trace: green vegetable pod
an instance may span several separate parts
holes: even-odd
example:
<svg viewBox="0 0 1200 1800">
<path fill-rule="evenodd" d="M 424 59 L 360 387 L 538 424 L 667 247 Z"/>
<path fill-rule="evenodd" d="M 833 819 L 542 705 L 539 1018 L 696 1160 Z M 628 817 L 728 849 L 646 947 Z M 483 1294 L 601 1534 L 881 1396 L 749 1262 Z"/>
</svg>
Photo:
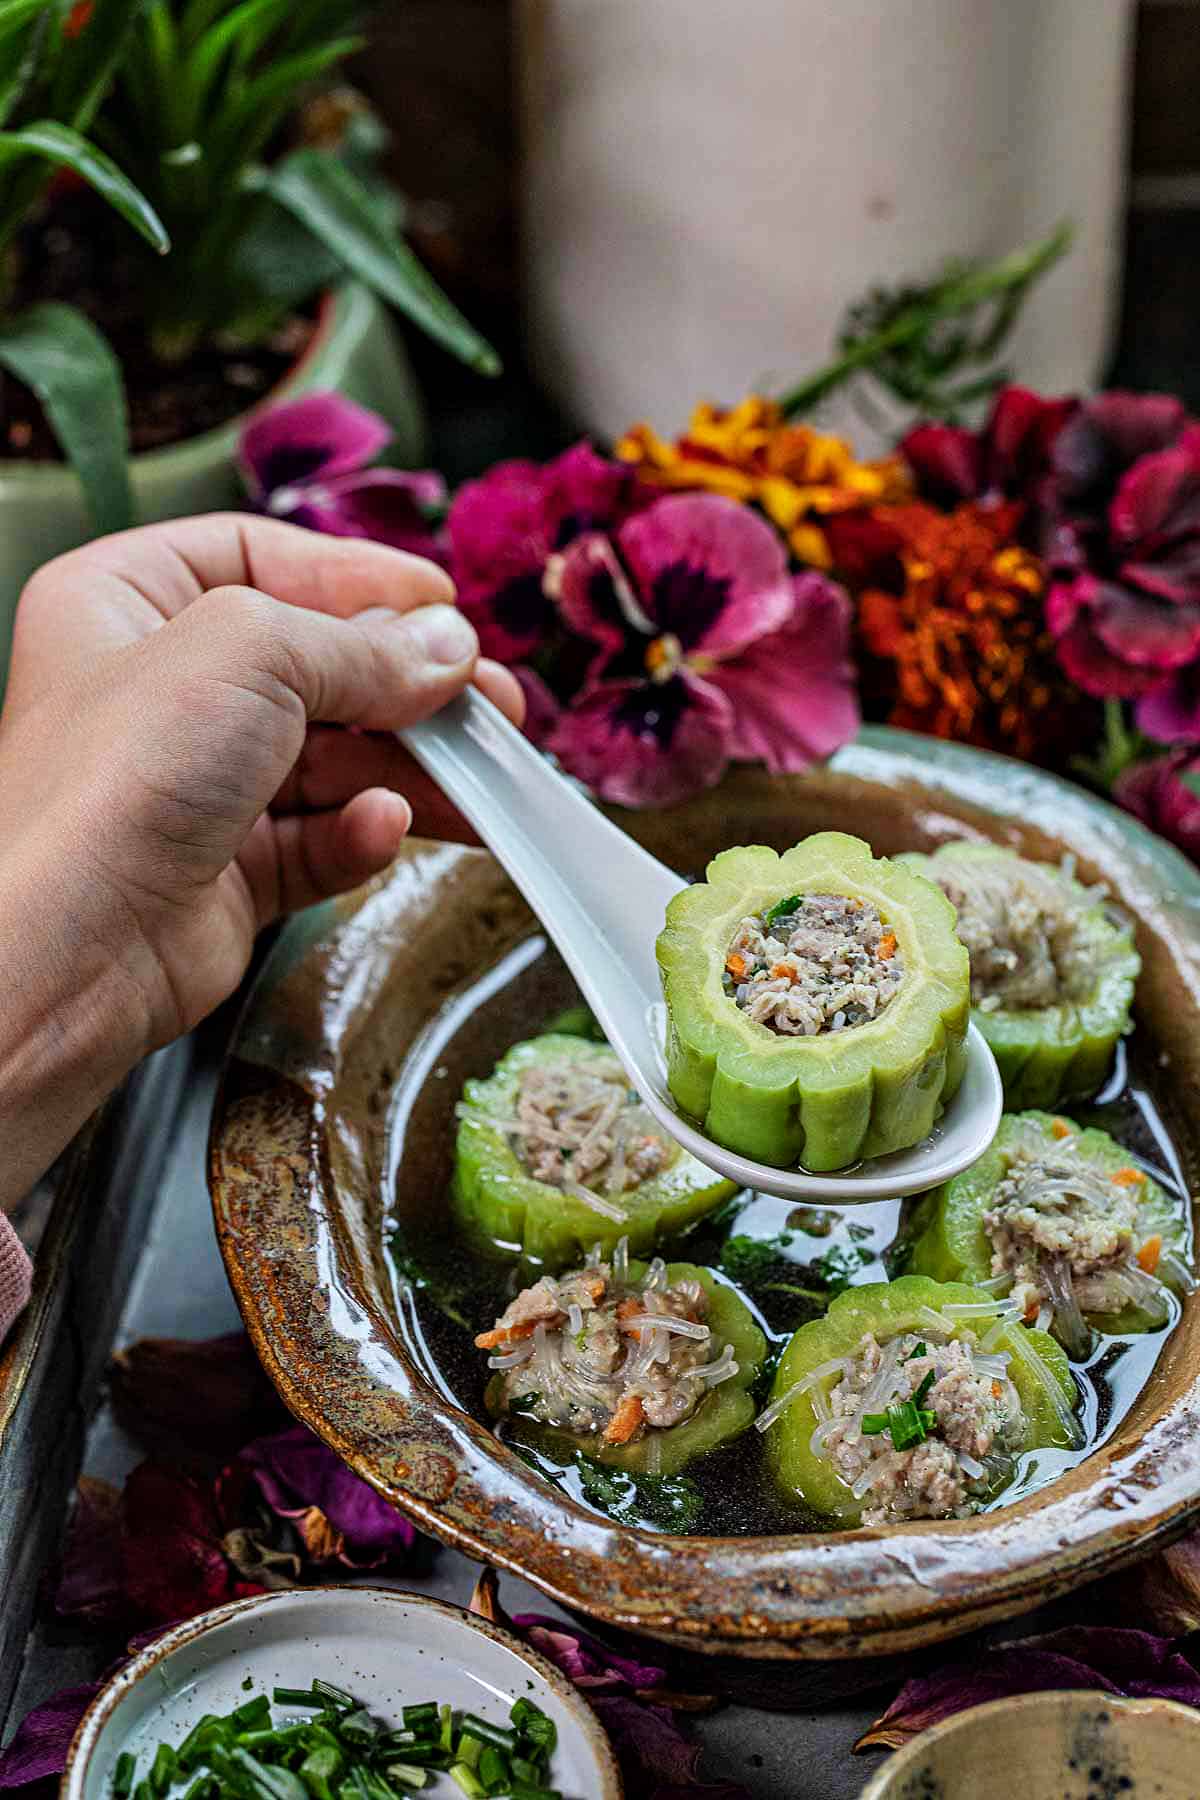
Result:
<svg viewBox="0 0 1200 1800">
<path fill-rule="evenodd" d="M 735 1183 L 724 1181 L 673 1142 L 667 1142 L 667 1162 L 657 1173 L 614 1199 L 611 1217 L 560 1187 L 534 1178 L 519 1158 L 511 1134 L 498 1121 L 512 1118 L 522 1077 L 532 1068 L 568 1065 L 583 1070 L 613 1063 L 609 1046 L 569 1034 L 551 1033 L 512 1046 L 488 1078 L 466 1083 L 461 1108 L 450 1202 L 462 1229 L 480 1248 L 522 1258 L 552 1271 L 575 1265 L 598 1243 L 607 1255 L 623 1235 L 634 1253 L 650 1252 L 679 1236 L 736 1191 Z"/>
<path fill-rule="evenodd" d="M 520 1415 L 513 1419 L 514 1434 L 545 1450 L 559 1461 L 567 1461 L 579 1450 L 594 1460 L 636 1476 L 675 1476 L 689 1463 L 746 1431 L 756 1410 L 749 1390 L 766 1355 L 766 1340 L 745 1303 L 732 1288 L 717 1280 L 709 1269 L 686 1263 L 669 1263 L 665 1277 L 670 1287 L 687 1280 L 699 1281 L 708 1296 L 707 1322 L 711 1333 L 712 1361 L 731 1346 L 738 1373 L 711 1389 L 691 1416 L 668 1429 L 652 1429 L 640 1440 L 622 1445 L 604 1445 L 595 1435 L 571 1433 Z M 500 1411 L 501 1381 L 495 1376 L 486 1389 L 486 1403 L 494 1416 Z M 630 1262 L 629 1281 L 633 1286 L 645 1279 L 645 1264 Z"/>
<path fill-rule="evenodd" d="M 955 937 L 953 909 L 934 885 L 898 863 L 874 858 L 866 842 L 829 831 L 811 837 L 782 855 L 760 845 L 728 850 L 710 862 L 705 882 L 686 888 L 670 902 L 656 949 L 669 1017 L 667 1056 L 669 1084 L 675 1100 L 719 1144 L 767 1164 L 828 1171 L 911 1146 L 926 1137 L 963 1076 L 969 999 L 967 955 Z M 904 957 L 904 972 L 899 989 L 875 1019 L 811 1036 L 779 1035 L 741 1009 L 722 984 L 729 946 L 744 916 L 763 916 L 789 896 L 838 894 L 873 904 Z"/>
<path fill-rule="evenodd" d="M 1100 1128 L 1081 1128 L 1071 1120 L 1036 1110 L 1020 1114 L 1006 1114 L 988 1151 L 972 1166 L 922 1199 L 916 1213 L 908 1265 L 912 1272 L 943 1281 L 978 1282 L 992 1277 L 993 1244 L 983 1221 L 998 1186 L 1007 1177 L 1017 1155 L 1042 1153 L 1109 1177 L 1133 1173 L 1128 1151 Z M 1156 1241 L 1155 1272 L 1158 1278 L 1178 1295 L 1190 1287 L 1188 1226 L 1183 1207 L 1149 1176 L 1140 1171 L 1134 1248 Z M 1138 1332 L 1163 1324 L 1162 1318 L 1130 1304 L 1119 1312 L 1083 1314 L 1092 1328 L 1115 1334 Z"/>
<path fill-rule="evenodd" d="M 1053 865 L 1031 863 L 1002 846 L 976 843 L 945 844 L 930 856 L 910 853 L 899 859 L 934 881 L 949 880 L 956 868 L 972 879 L 990 884 L 1011 883 L 1024 869 L 1059 884 L 1068 904 L 1074 908 L 1092 969 L 1080 991 L 1049 1006 L 1010 1006 L 981 994 L 974 979 L 972 1016 L 996 1058 L 1004 1086 L 1006 1104 L 1012 1109 L 1053 1107 L 1064 1100 L 1087 1097 L 1101 1088 L 1111 1067 L 1116 1044 L 1129 1027 L 1136 982 L 1141 966 L 1130 929 L 1113 921 L 1101 900 L 1094 899 L 1082 885 Z"/>
<path fill-rule="evenodd" d="M 865 1334 L 872 1333 L 881 1346 L 905 1333 L 938 1334 L 947 1340 L 968 1334 L 982 1338 L 990 1323 L 987 1316 L 954 1317 L 942 1311 L 946 1306 L 996 1306 L 993 1296 L 968 1284 L 939 1282 L 911 1274 L 890 1282 L 851 1287 L 836 1298 L 823 1318 L 802 1326 L 792 1337 L 776 1371 L 771 1402 L 780 1401 L 812 1372 L 855 1355 Z M 842 1376 L 836 1365 L 804 1391 L 794 1395 L 765 1433 L 768 1453 L 782 1487 L 804 1505 L 845 1525 L 859 1524 L 863 1508 L 828 1460 L 813 1451 L 811 1441 L 820 1420 L 817 1395 L 827 1396 Z M 993 1349 L 1010 1354 L 1009 1373 L 1021 1402 L 1028 1430 L 1021 1449 L 1074 1446 L 1082 1440 L 1075 1412 L 1076 1390 L 1067 1360 L 1059 1345 L 1046 1334 L 1011 1323 L 999 1333 Z"/>
</svg>

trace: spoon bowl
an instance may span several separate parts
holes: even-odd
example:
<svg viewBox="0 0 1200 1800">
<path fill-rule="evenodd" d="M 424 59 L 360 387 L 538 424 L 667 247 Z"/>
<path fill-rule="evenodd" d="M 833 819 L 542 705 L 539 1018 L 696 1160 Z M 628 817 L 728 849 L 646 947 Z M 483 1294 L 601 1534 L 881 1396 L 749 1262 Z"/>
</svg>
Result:
<svg viewBox="0 0 1200 1800">
<path fill-rule="evenodd" d="M 990 1050 L 973 1024 L 969 1030 L 967 1072 L 932 1136 L 914 1147 L 828 1174 L 762 1164 L 722 1148 L 679 1112 L 669 1091 L 662 1048 L 666 1023 L 653 944 L 669 900 L 688 884 L 609 821 L 574 782 L 558 773 L 487 698 L 470 688 L 441 712 L 399 734 L 404 745 L 459 809 L 515 883 L 557 946 L 605 1036 L 652 1115 L 681 1146 L 710 1168 L 740 1185 L 796 1202 L 847 1204 L 902 1197 L 940 1184 L 978 1159 L 994 1137 L 1004 1105 L 1000 1077 Z"/>
</svg>

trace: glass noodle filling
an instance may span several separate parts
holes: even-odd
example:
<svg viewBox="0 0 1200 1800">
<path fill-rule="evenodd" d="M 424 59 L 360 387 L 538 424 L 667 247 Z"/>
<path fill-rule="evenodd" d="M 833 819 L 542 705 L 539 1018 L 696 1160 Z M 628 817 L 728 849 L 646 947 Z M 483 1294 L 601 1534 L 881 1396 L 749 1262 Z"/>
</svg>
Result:
<svg viewBox="0 0 1200 1800">
<path fill-rule="evenodd" d="M 841 895 L 816 893 L 784 898 L 765 913 L 744 918 L 726 953 L 724 990 L 750 1018 L 777 1033 L 810 1036 L 851 1028 L 876 1018 L 898 991 L 904 974 L 904 957 L 876 907 L 865 900 Z"/>
<path fill-rule="evenodd" d="M 656 1256 L 640 1281 L 630 1278 L 627 1239 L 620 1239 L 608 1264 L 595 1248 L 583 1268 L 556 1278 L 546 1276 L 518 1294 L 491 1330 L 476 1337 L 476 1347 L 490 1351 L 489 1366 L 501 1376 L 502 1403 L 496 1410 L 527 1416 L 574 1433 L 593 1435 L 605 1445 L 633 1443 L 652 1431 L 669 1429 L 690 1417 L 710 1391 L 739 1372 L 729 1344 L 718 1353 L 705 1320 L 709 1298 L 695 1279 L 668 1285 L 666 1265 Z"/>
<path fill-rule="evenodd" d="M 1048 1007 L 1063 1002 L 1083 1002 L 1092 994 L 1112 940 L 1100 931 L 1095 908 L 1108 891 L 1102 887 L 1082 891 L 1072 887 L 1073 867 L 1058 871 L 1027 861 L 959 861 L 943 853 L 927 870 L 958 911 L 957 935 L 970 957 L 972 1004 L 984 1011 Z"/>
<path fill-rule="evenodd" d="M 1055 1121 L 1056 1142 L 1050 1145 L 1037 1129 L 1017 1148 L 982 1220 L 992 1246 L 992 1276 L 1028 1321 L 1054 1327 L 1071 1355 L 1086 1355 L 1090 1339 L 1082 1313 L 1117 1313 L 1132 1304 L 1162 1323 L 1169 1317 L 1170 1302 L 1160 1274 L 1169 1270 L 1188 1287 L 1189 1273 L 1157 1232 L 1139 1231 L 1138 1216 L 1147 1177 L 1132 1165 L 1113 1171 L 1073 1153 L 1075 1142 L 1066 1121 Z"/>
<path fill-rule="evenodd" d="M 818 1420 L 811 1439 L 812 1454 L 829 1462 L 855 1499 L 863 1503 L 862 1523 L 881 1526 L 909 1519 L 963 1517 L 975 1512 L 1012 1471 L 1014 1455 L 1025 1439 L 1026 1422 L 1019 1396 L 1008 1374 L 1009 1352 L 984 1352 L 971 1331 L 952 1338 L 926 1331 L 905 1333 L 881 1345 L 870 1331 L 863 1336 L 854 1355 L 814 1369 L 756 1422 L 761 1430 L 802 1390 L 810 1392 Z M 825 1385 L 834 1373 L 840 1378 L 827 1393 Z"/>
<path fill-rule="evenodd" d="M 522 1167 L 533 1179 L 562 1189 L 603 1216 L 619 1222 L 628 1216 L 617 1198 L 662 1171 L 670 1161 L 671 1151 L 615 1057 L 594 1057 L 585 1063 L 568 1060 L 531 1066 L 524 1072 L 517 1088 L 513 1115 L 506 1118 L 489 1113 L 487 1122 L 507 1133 Z"/>
</svg>

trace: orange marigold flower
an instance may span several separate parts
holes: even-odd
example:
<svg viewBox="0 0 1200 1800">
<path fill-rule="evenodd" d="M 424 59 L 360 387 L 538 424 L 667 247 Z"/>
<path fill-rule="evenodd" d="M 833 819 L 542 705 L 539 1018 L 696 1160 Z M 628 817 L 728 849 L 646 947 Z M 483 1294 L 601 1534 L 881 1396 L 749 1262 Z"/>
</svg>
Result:
<svg viewBox="0 0 1200 1800">
<path fill-rule="evenodd" d="M 838 523 L 838 561 L 854 564 L 858 540 L 870 550 L 855 570 L 859 629 L 864 645 L 876 658 L 882 705 L 891 724 L 1030 758 L 1045 757 L 1078 734 L 1086 699 L 1067 685 L 1057 664 L 1044 613 L 1046 572 L 1041 560 L 1015 541 L 1023 508 L 1018 504 L 964 503 L 946 514 L 920 501 L 879 509 Z"/>
<path fill-rule="evenodd" d="M 784 535 L 798 561 L 826 570 L 832 558 L 822 518 L 847 509 L 902 500 L 910 493 L 911 479 L 903 459 L 896 455 L 874 462 L 858 462 L 844 439 L 785 421 L 776 403 L 753 394 L 728 410 L 703 403 L 695 409 L 686 432 L 674 442 L 665 441 L 644 423 L 633 426 L 616 445 L 617 458 L 636 465 L 645 482 L 672 488 L 709 490 L 743 502 L 756 502 Z"/>
</svg>

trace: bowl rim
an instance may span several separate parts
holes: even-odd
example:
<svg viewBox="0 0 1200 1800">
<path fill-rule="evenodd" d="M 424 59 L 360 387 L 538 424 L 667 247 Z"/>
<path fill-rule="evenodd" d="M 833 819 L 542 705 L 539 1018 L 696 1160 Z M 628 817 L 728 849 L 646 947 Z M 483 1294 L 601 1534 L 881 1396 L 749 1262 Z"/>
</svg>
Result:
<svg viewBox="0 0 1200 1800">
<path fill-rule="evenodd" d="M 1015 1714 L 1019 1719 L 1032 1713 L 1052 1712 L 1064 1702 L 1102 1706 L 1135 1717 L 1176 1717 L 1185 1722 L 1200 1738 L 1200 1713 L 1195 1708 L 1163 1696 L 1113 1694 L 1099 1688 L 1046 1688 L 1001 1696 L 968 1707 L 925 1729 L 888 1755 L 887 1761 L 869 1778 L 858 1800 L 902 1800 L 892 1783 L 910 1773 L 931 1750 L 955 1735 L 962 1728 L 977 1724 L 985 1716 L 992 1725 Z"/>
<path fill-rule="evenodd" d="M 333 1418 L 323 1409 L 312 1378 L 318 1359 L 294 1354 L 293 1336 L 313 1332 L 311 1299 L 320 1250 L 301 1250 L 314 1270 L 303 1312 L 277 1268 L 244 1266 L 243 1196 L 222 1165 L 230 1071 L 258 1000 L 278 972 L 330 928 L 334 940 L 385 886 L 386 876 L 314 917 L 285 928 L 249 997 L 227 1058 L 213 1116 L 208 1168 L 218 1235 L 240 1309 L 257 1352 L 290 1409 L 381 1494 L 441 1540 L 522 1576 L 560 1604 L 610 1626 L 708 1654 L 815 1659 L 885 1655 L 949 1637 L 1026 1611 L 1177 1536 L 1200 1508 L 1200 1380 L 1127 1446 L 1111 1440 L 1086 1460 L 1090 1479 L 1070 1485 L 1070 1473 L 1008 1507 L 967 1520 L 770 1537 L 674 1537 L 613 1524 L 542 1483 L 480 1424 L 447 1401 L 400 1355 L 394 1334 L 376 1334 L 377 1365 L 367 1373 L 355 1348 L 324 1337 L 321 1356 L 345 1354 L 341 1377 L 378 1397 L 395 1445 L 388 1445 L 347 1405 Z M 1134 819 L 1055 776 L 994 755 L 885 728 L 868 728 L 828 769 L 838 782 L 902 787 L 928 811 L 961 827 L 971 814 L 997 828 L 1079 843 L 1082 861 L 1136 864 L 1153 916 L 1165 933 L 1163 894 L 1183 895 L 1188 915 L 1166 934 L 1183 942 L 1196 1005 L 1200 1008 L 1200 871 Z M 461 1497 L 482 1463 L 508 1472 L 485 1507 Z M 437 849 L 497 870 L 485 852 L 412 842 L 396 865 Z M 255 1234 L 267 1222 L 288 1229 L 287 1207 L 259 1192 Z M 797 796 L 808 778 L 775 778 L 771 789 Z M 521 1505 L 541 1515 L 521 1548 Z M 393 1386 L 380 1381 L 378 1357 L 396 1373 Z M 310 1194 L 304 1204 L 320 1218 L 320 1203 Z"/>
<path fill-rule="evenodd" d="M 555 1694 L 579 1725 L 600 1784 L 595 1800 L 624 1800 L 624 1790 L 612 1745 L 594 1711 L 576 1685 L 544 1657 L 501 1626 L 453 1602 L 415 1591 L 357 1583 L 352 1585 L 327 1583 L 275 1590 L 229 1602 L 172 1625 L 115 1672 L 93 1698 L 77 1727 L 67 1754 L 59 1791 L 60 1800 L 83 1800 L 87 1772 L 112 1713 L 129 1692 L 176 1653 L 203 1636 L 236 1618 L 290 1605 L 302 1608 L 312 1600 L 334 1596 L 353 1607 L 359 1597 L 386 1604 L 399 1603 L 431 1611 L 503 1646 L 521 1660 Z"/>
</svg>

